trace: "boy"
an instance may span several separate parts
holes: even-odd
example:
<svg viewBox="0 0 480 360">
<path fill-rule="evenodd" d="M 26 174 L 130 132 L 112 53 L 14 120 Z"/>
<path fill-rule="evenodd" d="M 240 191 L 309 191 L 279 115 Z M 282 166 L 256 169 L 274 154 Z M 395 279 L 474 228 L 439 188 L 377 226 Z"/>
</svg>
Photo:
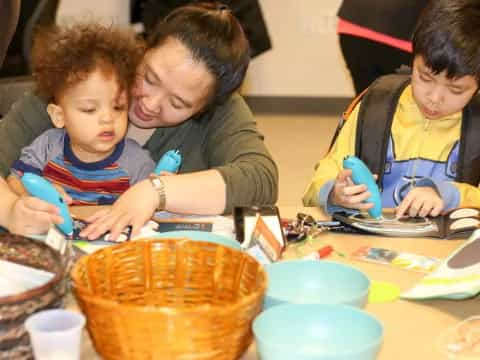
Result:
<svg viewBox="0 0 480 360">
<path fill-rule="evenodd" d="M 480 159 L 480 140 L 471 138 L 480 124 L 474 118 L 479 116 L 475 96 L 478 90 L 480 78 L 480 3 L 476 0 L 433 0 L 428 4 L 418 22 L 413 36 L 413 70 L 411 78 L 385 92 L 385 84 L 400 83 L 393 77 L 382 78 L 369 89 L 359 105 L 353 109 L 326 157 L 319 162 L 316 172 L 303 197 L 304 204 L 310 206 L 319 204 L 329 213 L 340 210 L 351 212 L 369 209 L 374 204 L 362 202 L 370 196 L 364 184 L 354 185 L 351 180 L 351 171 L 342 169 L 342 160 L 346 155 L 358 154 L 379 178 L 379 184 L 382 189 L 382 206 L 387 207 L 396 207 L 396 216 L 436 216 L 444 210 L 467 205 L 480 206 L 480 191 L 478 187 L 480 169 L 476 161 Z M 378 88 L 368 104 L 382 103 L 382 97 L 392 96 L 395 100 L 392 111 L 370 111 L 377 122 L 368 128 L 366 98 Z"/>
<path fill-rule="evenodd" d="M 41 32 L 35 42 L 33 52 L 33 70 L 38 92 L 48 103 L 47 111 L 55 128 L 46 131 L 23 150 L 20 159 L 15 162 L 8 180 L 11 187 L 18 193 L 25 192 L 19 178 L 25 172 L 32 172 L 43 176 L 56 185 L 64 189 L 75 204 L 110 204 L 131 185 L 147 177 L 153 170 L 155 165 L 147 153 L 134 141 L 125 137 L 128 121 L 128 95 L 135 78 L 135 71 L 144 51 L 131 33 L 93 23 L 75 25 L 71 27 L 57 28 Z"/>
</svg>

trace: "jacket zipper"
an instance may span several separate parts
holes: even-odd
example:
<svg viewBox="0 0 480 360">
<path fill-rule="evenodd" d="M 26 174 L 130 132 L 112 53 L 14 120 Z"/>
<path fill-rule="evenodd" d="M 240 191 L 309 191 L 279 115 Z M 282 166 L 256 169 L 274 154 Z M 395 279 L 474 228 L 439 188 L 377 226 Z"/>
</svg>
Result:
<svg viewBox="0 0 480 360">
<path fill-rule="evenodd" d="M 413 162 L 411 176 L 412 176 L 411 189 L 412 190 L 416 185 L 416 171 L 418 160 L 419 162 L 420 154 L 421 150 L 422 150 L 425 137 L 428 135 L 428 131 L 430 126 L 430 122 L 431 120 L 425 117 L 425 121 L 423 125 L 423 132 L 422 137 L 417 150 L 417 154 L 416 158 Z"/>
</svg>

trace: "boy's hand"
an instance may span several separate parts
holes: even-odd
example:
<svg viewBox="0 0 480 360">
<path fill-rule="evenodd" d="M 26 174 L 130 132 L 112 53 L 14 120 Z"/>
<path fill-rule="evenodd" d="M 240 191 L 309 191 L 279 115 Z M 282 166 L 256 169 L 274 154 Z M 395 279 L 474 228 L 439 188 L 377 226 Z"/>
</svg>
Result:
<svg viewBox="0 0 480 360">
<path fill-rule="evenodd" d="M 412 217 L 418 216 L 422 217 L 431 216 L 438 216 L 443 209 L 444 203 L 442 199 L 434 189 L 430 187 L 416 187 L 411 190 L 396 209 L 396 217 L 399 218 L 405 215 Z"/>
<path fill-rule="evenodd" d="M 85 220 L 91 224 L 81 231 L 80 236 L 93 240 L 98 238 L 106 232 L 111 231 L 110 237 L 114 242 L 121 233 L 123 229 L 130 225 L 132 226 L 132 237 L 138 234 L 141 228 L 153 215 L 159 203 L 159 197 L 157 192 L 153 187 L 148 179 L 137 183 L 118 198 L 116 202 L 109 208 L 98 212 Z"/>
<path fill-rule="evenodd" d="M 331 192 L 329 196 L 329 199 L 332 205 L 361 210 L 367 210 L 373 207 L 373 203 L 364 203 L 363 201 L 369 198 L 372 194 L 367 190 L 367 186 L 363 184 L 359 185 L 353 184 L 351 177 L 352 171 L 343 169 L 338 174 Z"/>
<path fill-rule="evenodd" d="M 13 204 L 9 212 L 9 217 L 7 227 L 9 231 L 16 234 L 25 235 L 39 234 L 46 233 L 52 223 L 57 224 L 62 223 L 63 219 L 59 214 L 59 209 L 55 206 L 37 198 L 29 196 L 20 196 Z"/>
</svg>

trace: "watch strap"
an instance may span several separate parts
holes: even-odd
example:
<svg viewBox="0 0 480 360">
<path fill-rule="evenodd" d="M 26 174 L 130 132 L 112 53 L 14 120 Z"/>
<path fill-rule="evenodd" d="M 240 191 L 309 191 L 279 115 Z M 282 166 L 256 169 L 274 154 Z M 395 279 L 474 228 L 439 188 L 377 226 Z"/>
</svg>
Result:
<svg viewBox="0 0 480 360">
<path fill-rule="evenodd" d="M 164 183 L 161 177 L 156 175 L 153 175 L 149 177 L 149 179 L 153 187 L 157 193 L 158 195 L 158 205 L 157 209 L 160 210 L 165 210 L 166 203 L 166 199 L 165 188 Z"/>
</svg>

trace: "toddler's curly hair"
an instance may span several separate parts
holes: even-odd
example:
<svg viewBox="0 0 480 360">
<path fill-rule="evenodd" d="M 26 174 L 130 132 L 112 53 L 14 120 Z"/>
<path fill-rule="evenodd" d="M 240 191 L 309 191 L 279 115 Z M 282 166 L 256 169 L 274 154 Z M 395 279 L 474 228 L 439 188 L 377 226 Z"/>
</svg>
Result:
<svg viewBox="0 0 480 360">
<path fill-rule="evenodd" d="M 141 60 L 145 51 L 144 45 L 131 31 L 112 26 L 106 26 L 99 23 L 78 23 L 70 26 L 56 26 L 38 29 L 34 39 L 32 51 L 32 68 L 35 81 L 37 94 L 49 102 L 54 102 L 61 92 L 83 80 L 91 73 L 97 69 L 110 73 L 116 77 L 120 89 L 129 92 L 135 80 L 137 67 Z"/>
</svg>

